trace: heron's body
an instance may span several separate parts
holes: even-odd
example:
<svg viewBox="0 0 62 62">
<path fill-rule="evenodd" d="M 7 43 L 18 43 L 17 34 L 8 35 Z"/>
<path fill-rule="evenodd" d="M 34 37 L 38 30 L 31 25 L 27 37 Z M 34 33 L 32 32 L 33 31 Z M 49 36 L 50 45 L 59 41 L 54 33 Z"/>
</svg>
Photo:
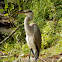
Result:
<svg viewBox="0 0 62 62">
<path fill-rule="evenodd" d="M 36 46 L 36 44 L 39 50 L 40 51 L 41 44 L 40 46 L 41 42 L 38 40 L 42 39 L 40 37 L 41 36 L 40 33 L 39 29 L 38 31 L 38 26 L 36 24 L 32 23 L 30 25 L 31 29 L 32 28 L 28 34 L 26 31 L 26 40 L 28 44 L 29 47 L 31 47 L 29 48 L 33 50 L 34 54 L 37 52 Z M 40 36 L 39 36 L 38 35 L 39 33 Z M 34 29 L 35 29 L 35 30 L 34 31 Z M 31 30 L 32 30 L 32 31 L 31 32 Z M 37 34 L 37 32 L 38 32 L 38 33 Z"/>
<path fill-rule="evenodd" d="M 29 24 L 29 20 L 30 22 L 33 18 L 33 14 L 30 10 L 26 15 L 27 15 L 24 20 L 24 26 L 26 34 L 26 40 L 29 47 L 33 54 L 34 54 L 35 60 L 36 61 L 39 55 L 40 50 L 41 46 L 41 35 L 38 25 L 34 23 Z"/>
</svg>

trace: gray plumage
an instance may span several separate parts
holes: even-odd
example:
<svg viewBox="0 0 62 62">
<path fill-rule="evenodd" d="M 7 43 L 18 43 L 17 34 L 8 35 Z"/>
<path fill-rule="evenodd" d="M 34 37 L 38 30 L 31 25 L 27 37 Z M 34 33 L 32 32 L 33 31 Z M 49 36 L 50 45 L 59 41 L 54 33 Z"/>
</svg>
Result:
<svg viewBox="0 0 62 62">
<path fill-rule="evenodd" d="M 41 46 L 41 35 L 38 25 L 34 23 L 29 24 L 29 20 L 30 22 L 33 18 L 33 12 L 29 10 L 25 11 L 20 13 L 22 14 L 22 13 L 26 15 L 25 19 L 24 20 L 24 26 L 26 34 L 26 40 L 28 45 L 30 49 L 34 55 L 35 59 L 35 62 L 36 62 L 36 61 L 38 58 Z M 29 57 L 29 62 L 30 62 L 30 59 L 31 51 Z M 20 14 L 19 12 L 18 14 Z"/>
</svg>

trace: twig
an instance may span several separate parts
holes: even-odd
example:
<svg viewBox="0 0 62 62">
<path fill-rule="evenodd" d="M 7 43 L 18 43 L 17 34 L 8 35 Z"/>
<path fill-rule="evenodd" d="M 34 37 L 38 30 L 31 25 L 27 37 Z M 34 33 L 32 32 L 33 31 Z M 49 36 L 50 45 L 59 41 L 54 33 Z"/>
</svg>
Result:
<svg viewBox="0 0 62 62">
<path fill-rule="evenodd" d="M 22 24 L 18 26 L 11 34 L 2 41 L 0 43 L 1 44 L 7 40 L 11 37 L 12 37 L 13 34 L 22 26 L 24 25 Z"/>
<path fill-rule="evenodd" d="M 23 54 L 21 55 L 15 60 L 12 62 L 21 62 L 21 57 L 25 55 Z"/>
</svg>

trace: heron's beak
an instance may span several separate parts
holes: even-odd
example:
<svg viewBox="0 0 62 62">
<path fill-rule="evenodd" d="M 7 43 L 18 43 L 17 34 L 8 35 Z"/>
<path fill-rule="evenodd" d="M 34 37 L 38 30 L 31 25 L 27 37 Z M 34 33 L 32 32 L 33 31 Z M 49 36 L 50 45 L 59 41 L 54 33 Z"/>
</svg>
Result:
<svg viewBox="0 0 62 62">
<path fill-rule="evenodd" d="M 16 14 L 27 14 L 24 12 L 19 12 Z"/>
</svg>

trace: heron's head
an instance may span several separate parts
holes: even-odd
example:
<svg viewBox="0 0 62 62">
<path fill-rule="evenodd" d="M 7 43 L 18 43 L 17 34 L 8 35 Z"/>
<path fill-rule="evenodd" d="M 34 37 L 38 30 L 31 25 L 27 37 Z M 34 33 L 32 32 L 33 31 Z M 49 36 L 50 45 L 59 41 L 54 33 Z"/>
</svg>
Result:
<svg viewBox="0 0 62 62">
<path fill-rule="evenodd" d="M 29 17 L 31 18 L 29 19 L 33 19 L 33 12 L 30 10 L 26 10 L 22 12 L 23 11 L 21 11 L 16 14 L 23 14 Z"/>
</svg>

